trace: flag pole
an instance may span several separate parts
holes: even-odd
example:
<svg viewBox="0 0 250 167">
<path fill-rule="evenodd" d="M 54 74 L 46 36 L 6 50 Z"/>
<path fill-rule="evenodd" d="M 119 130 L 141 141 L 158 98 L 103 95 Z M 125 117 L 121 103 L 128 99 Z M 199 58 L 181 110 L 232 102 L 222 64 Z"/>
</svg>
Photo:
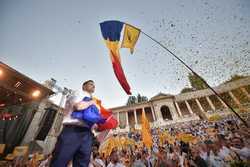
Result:
<svg viewBox="0 0 250 167">
<path fill-rule="evenodd" d="M 232 106 L 228 104 L 214 89 L 198 74 L 189 66 L 180 58 L 171 51 L 165 46 L 161 43 L 146 33 L 142 31 L 140 32 L 149 38 L 153 41 L 157 43 L 160 46 L 167 51 L 178 60 L 188 69 L 195 75 L 200 78 L 205 85 L 218 97 L 220 98 L 218 99 L 221 99 L 232 112 L 244 123 L 247 128 L 248 126 L 248 125 L 246 121 L 231 107 Z"/>
</svg>

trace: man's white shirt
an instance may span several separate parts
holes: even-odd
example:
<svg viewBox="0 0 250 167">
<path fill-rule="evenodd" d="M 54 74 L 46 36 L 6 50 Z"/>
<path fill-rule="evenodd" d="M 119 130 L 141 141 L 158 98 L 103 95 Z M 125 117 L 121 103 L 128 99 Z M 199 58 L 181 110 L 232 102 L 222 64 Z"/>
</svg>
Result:
<svg viewBox="0 0 250 167">
<path fill-rule="evenodd" d="M 84 124 L 85 123 L 81 120 L 74 118 L 73 119 L 71 115 L 74 110 L 74 104 L 78 102 L 83 101 L 81 100 L 85 97 L 90 97 L 90 95 L 86 92 L 77 92 L 77 90 L 74 94 L 70 95 L 66 98 L 66 101 L 64 111 L 63 125 L 74 125 L 83 126 Z"/>
</svg>

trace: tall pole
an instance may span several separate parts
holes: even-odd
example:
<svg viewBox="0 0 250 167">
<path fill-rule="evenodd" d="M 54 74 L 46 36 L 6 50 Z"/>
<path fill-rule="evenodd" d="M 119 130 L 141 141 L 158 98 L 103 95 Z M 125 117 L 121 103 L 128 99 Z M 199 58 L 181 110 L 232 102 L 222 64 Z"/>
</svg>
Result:
<svg viewBox="0 0 250 167">
<path fill-rule="evenodd" d="M 248 125 L 246 121 L 230 106 L 232 105 L 230 105 L 215 91 L 205 80 L 190 67 L 180 58 L 177 56 L 165 46 L 161 43 L 149 35 L 142 31 L 140 32 L 143 34 L 159 45 L 164 49 L 167 51 L 178 60 L 188 69 L 195 75 L 200 78 L 205 85 L 217 96 L 221 99 L 232 112 L 244 123 L 247 128 L 248 126 Z"/>
</svg>

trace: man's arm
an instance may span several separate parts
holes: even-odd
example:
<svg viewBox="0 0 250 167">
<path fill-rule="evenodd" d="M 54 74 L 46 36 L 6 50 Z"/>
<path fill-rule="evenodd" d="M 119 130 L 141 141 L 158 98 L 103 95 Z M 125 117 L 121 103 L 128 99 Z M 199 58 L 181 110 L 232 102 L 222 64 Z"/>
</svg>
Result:
<svg viewBox="0 0 250 167">
<path fill-rule="evenodd" d="M 95 100 L 90 100 L 92 101 L 84 101 L 78 102 L 73 104 L 74 109 L 79 110 L 83 110 L 87 108 L 91 105 L 95 105 L 95 103 L 96 105 Z"/>
<path fill-rule="evenodd" d="M 78 110 L 82 110 L 87 108 L 91 105 L 95 104 L 94 101 L 95 100 L 87 101 L 81 101 L 79 102 L 76 95 L 72 94 L 74 95 L 71 95 L 67 96 L 67 99 L 65 105 L 64 113 L 66 116 L 68 112 Z"/>
</svg>

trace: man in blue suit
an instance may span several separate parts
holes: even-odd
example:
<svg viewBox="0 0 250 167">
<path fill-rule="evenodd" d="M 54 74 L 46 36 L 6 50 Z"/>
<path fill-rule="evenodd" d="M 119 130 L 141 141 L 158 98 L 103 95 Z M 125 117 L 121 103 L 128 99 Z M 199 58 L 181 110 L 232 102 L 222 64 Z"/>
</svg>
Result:
<svg viewBox="0 0 250 167">
<path fill-rule="evenodd" d="M 87 108 L 92 105 L 96 105 L 94 100 L 86 101 L 82 101 L 83 97 L 88 97 L 92 98 L 92 94 L 94 93 L 95 89 L 95 83 L 91 80 L 87 80 L 89 81 L 84 82 L 82 86 L 83 91 L 82 94 L 67 97 L 64 113 L 63 125 L 63 129 L 61 133 L 58 138 L 55 148 L 53 152 L 53 157 L 51 163 L 51 167 L 66 167 L 68 163 L 72 160 L 73 167 L 88 167 L 90 160 L 91 152 L 91 148 L 93 140 L 93 135 L 91 131 L 92 124 L 87 123 L 83 120 L 74 118 L 71 116 L 73 111 L 79 110 L 83 110 Z"/>
</svg>

